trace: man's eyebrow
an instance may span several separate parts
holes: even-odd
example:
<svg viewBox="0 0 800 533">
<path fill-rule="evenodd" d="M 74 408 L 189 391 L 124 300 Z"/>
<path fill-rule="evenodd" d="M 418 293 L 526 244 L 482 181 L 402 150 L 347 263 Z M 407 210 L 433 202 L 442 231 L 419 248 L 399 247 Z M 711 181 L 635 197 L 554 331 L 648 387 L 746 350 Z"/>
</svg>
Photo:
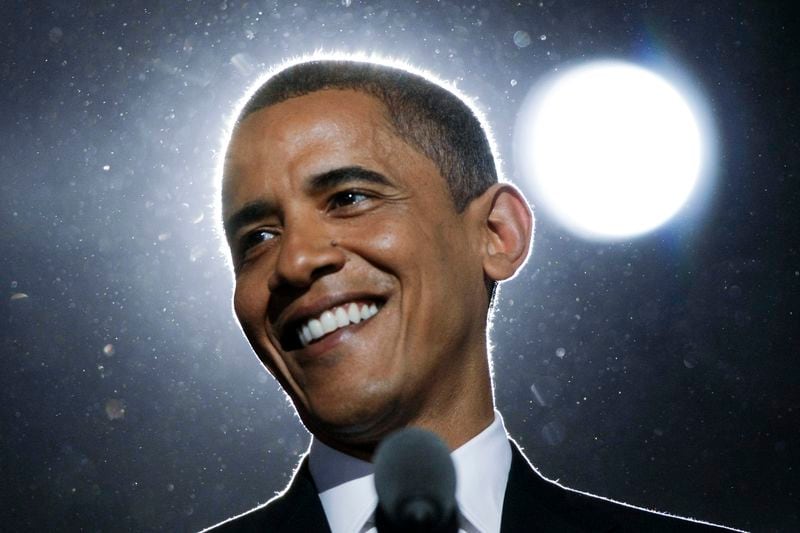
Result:
<svg viewBox="0 0 800 533">
<path fill-rule="evenodd" d="M 256 200 L 246 204 L 227 219 L 224 223 L 224 229 L 226 237 L 230 239 L 238 232 L 240 228 L 253 222 L 260 220 L 276 213 L 277 209 L 273 203 L 263 200 Z"/>
<path fill-rule="evenodd" d="M 312 194 L 321 192 L 349 182 L 367 182 L 382 185 L 391 185 L 389 179 L 377 172 L 369 170 L 359 166 L 351 166 L 338 168 L 312 176 L 305 185 L 308 192 Z M 244 226 L 275 214 L 278 210 L 274 204 L 265 200 L 256 200 L 246 204 L 227 219 L 224 223 L 225 236 L 230 239 Z"/>
<path fill-rule="evenodd" d="M 312 194 L 324 191 L 350 182 L 359 181 L 387 186 L 391 184 L 388 178 L 377 172 L 358 166 L 348 166 L 334 169 L 314 176 L 309 179 L 305 186 L 308 192 Z"/>
</svg>

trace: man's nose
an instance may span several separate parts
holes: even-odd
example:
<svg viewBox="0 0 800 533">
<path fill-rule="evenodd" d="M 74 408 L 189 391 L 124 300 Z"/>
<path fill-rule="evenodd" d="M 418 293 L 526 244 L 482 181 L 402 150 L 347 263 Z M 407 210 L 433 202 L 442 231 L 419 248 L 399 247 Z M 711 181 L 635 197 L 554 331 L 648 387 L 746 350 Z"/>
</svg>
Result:
<svg viewBox="0 0 800 533">
<path fill-rule="evenodd" d="M 324 275 L 338 271 L 344 266 L 346 259 L 344 252 L 339 248 L 336 242 L 316 225 L 310 225 L 307 221 L 302 228 L 293 228 L 287 227 L 282 236 L 282 240 L 275 268 L 268 281 L 269 290 L 273 292 L 285 286 L 300 288 L 310 286 L 315 280 Z"/>
</svg>

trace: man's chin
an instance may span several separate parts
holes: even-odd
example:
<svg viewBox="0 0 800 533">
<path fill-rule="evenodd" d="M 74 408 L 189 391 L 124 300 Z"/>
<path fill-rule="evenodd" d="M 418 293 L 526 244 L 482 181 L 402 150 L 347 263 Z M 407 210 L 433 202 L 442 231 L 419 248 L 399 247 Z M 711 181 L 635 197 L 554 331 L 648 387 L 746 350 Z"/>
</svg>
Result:
<svg viewBox="0 0 800 533">
<path fill-rule="evenodd" d="M 399 408 L 400 402 L 385 402 L 379 406 L 374 406 L 370 409 L 365 408 L 365 404 L 361 404 L 357 410 L 337 409 L 325 409 L 312 412 L 304 412 L 298 410 L 301 419 L 306 427 L 313 435 L 334 448 L 368 448 L 373 447 L 385 436 L 392 431 L 401 427 L 406 423 Z"/>
</svg>

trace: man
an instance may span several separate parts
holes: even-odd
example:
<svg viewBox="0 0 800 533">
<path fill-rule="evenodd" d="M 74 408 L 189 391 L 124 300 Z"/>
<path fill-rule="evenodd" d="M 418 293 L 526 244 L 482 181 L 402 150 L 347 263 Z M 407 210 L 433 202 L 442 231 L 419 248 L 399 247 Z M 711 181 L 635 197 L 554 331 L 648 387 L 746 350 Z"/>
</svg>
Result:
<svg viewBox="0 0 800 533">
<path fill-rule="evenodd" d="M 403 69 L 355 61 L 316 60 L 290 66 L 270 77 L 246 102 L 234 127 L 227 150 L 222 181 L 222 216 L 235 274 L 234 311 L 253 349 L 290 397 L 305 426 L 313 434 L 312 443 L 287 490 L 267 504 L 216 526 L 215 531 L 324 531 L 356 533 L 374 530 L 375 494 L 370 460 L 381 439 L 396 429 L 415 425 L 435 432 L 454 452 L 460 527 L 464 532 L 705 530 L 711 526 L 652 513 L 562 488 L 538 475 L 507 435 L 494 405 L 485 326 L 496 284 L 513 276 L 527 259 L 534 223 L 527 202 L 517 189 L 499 180 L 491 144 L 476 113 L 463 100 L 439 84 Z"/>
</svg>

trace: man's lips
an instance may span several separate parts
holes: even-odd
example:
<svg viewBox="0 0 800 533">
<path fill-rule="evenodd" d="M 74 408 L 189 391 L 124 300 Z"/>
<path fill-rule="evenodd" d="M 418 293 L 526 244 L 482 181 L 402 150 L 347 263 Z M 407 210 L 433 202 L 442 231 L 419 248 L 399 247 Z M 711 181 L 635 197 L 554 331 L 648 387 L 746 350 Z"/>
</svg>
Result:
<svg viewBox="0 0 800 533">
<path fill-rule="evenodd" d="M 346 294 L 318 299 L 311 304 L 297 306 L 288 313 L 285 319 L 279 321 L 277 330 L 281 347 L 284 351 L 291 351 L 313 343 L 335 331 L 369 319 L 377 313 L 384 304 L 384 298 L 375 295 L 353 294 Z"/>
<path fill-rule="evenodd" d="M 307 320 L 296 328 L 297 334 L 303 347 L 338 329 L 342 328 L 368 320 L 378 312 L 377 304 L 369 303 L 349 302 L 325 311 L 318 317 Z"/>
</svg>

